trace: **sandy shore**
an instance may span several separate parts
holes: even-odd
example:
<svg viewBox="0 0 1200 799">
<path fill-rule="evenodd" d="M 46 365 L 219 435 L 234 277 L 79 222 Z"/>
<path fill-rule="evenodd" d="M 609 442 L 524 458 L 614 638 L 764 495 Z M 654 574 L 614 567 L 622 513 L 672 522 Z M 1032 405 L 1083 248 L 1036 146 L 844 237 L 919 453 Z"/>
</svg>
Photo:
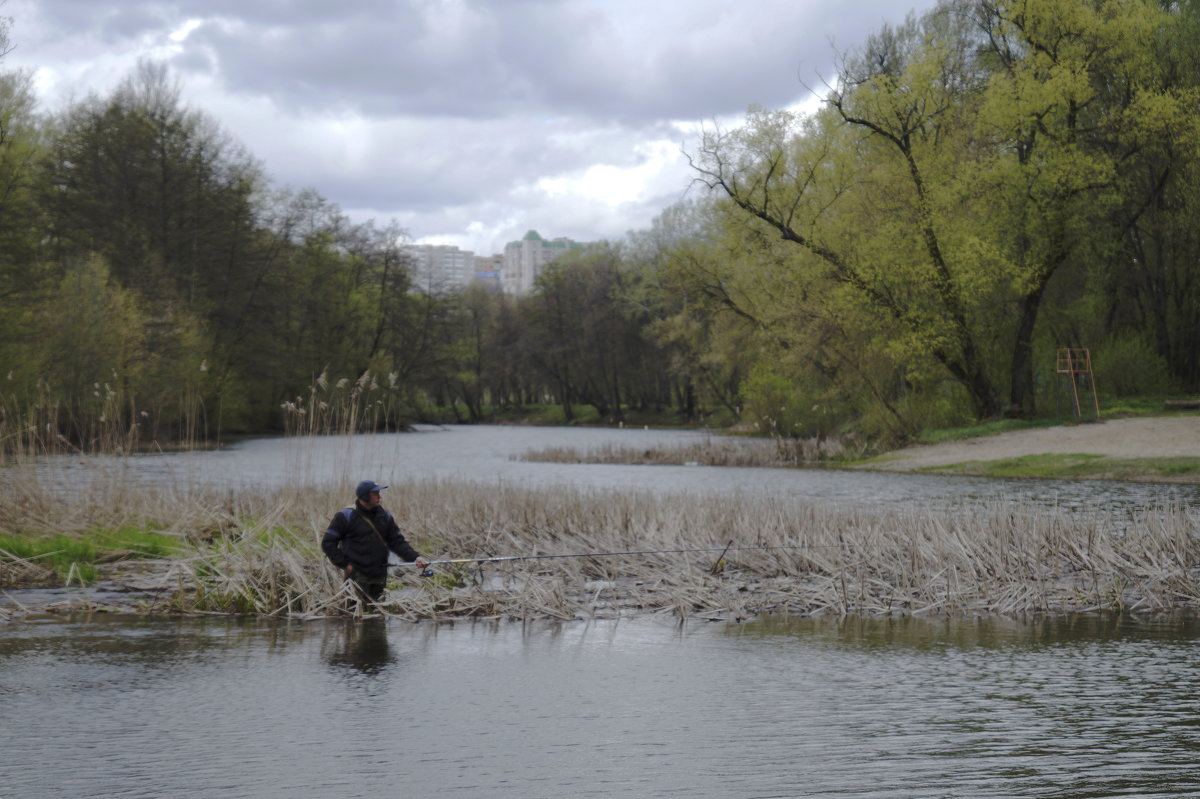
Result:
<svg viewBox="0 0 1200 799">
<path fill-rule="evenodd" d="M 1116 459 L 1200 457 L 1200 414 L 1187 413 L 1177 416 L 1143 417 L 1016 431 L 961 441 L 909 447 L 889 453 L 882 459 L 871 464 L 872 469 L 906 471 L 974 462 L 986 462 L 1040 454 L 1087 454 L 1104 456 Z"/>
</svg>

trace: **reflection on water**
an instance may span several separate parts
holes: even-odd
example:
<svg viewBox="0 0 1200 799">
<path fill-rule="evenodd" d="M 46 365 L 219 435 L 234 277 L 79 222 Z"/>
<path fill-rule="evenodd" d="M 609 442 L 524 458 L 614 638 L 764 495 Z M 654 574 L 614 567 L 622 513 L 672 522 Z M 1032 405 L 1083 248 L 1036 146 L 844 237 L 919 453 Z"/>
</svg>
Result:
<svg viewBox="0 0 1200 799">
<path fill-rule="evenodd" d="M 479 797 L 1023 797 L 1180 796 L 1200 792 L 1197 621 L 1184 616 L 1142 621 L 1116 616 L 1079 616 L 1024 622 L 1002 619 L 763 619 L 744 625 L 675 625 L 649 620 L 593 623 L 415 625 L 383 620 L 283 623 L 230 619 L 60 619 L 0 625 L 0 796 L 29 797 Z"/>
<path fill-rule="evenodd" d="M 378 675 L 384 672 L 397 661 L 388 646 L 386 622 L 382 619 L 370 619 L 362 621 L 346 620 L 341 631 L 332 641 L 326 642 L 324 647 L 328 662 L 335 667 L 352 669 L 366 675 Z"/>
<path fill-rule="evenodd" d="M 1105 613 L 1072 614 L 1019 620 L 1000 616 L 984 616 L 969 618 L 897 616 L 884 618 L 852 616 L 840 618 L 816 618 L 799 621 L 793 618 L 764 616 L 749 624 L 730 627 L 730 635 L 775 637 L 819 634 L 820 640 L 839 647 L 891 652 L 898 648 L 917 650 L 951 647 L 962 649 L 1005 650 L 1017 647 L 1065 646 L 1077 641 L 1091 646 L 1106 641 L 1120 641 L 1134 638 L 1144 641 L 1160 638 L 1167 641 L 1200 639 L 1200 618 L 1186 612 L 1135 619 L 1117 614 Z"/>
</svg>

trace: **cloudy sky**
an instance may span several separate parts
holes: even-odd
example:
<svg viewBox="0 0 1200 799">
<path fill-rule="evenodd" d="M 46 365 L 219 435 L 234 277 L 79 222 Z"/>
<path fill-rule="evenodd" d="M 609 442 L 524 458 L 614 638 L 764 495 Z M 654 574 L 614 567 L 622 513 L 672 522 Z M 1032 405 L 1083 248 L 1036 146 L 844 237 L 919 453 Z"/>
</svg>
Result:
<svg viewBox="0 0 1200 799">
<path fill-rule="evenodd" d="M 681 151 L 693 147 L 702 124 L 737 123 L 749 106 L 796 107 L 812 101 L 806 89 L 830 74 L 835 50 L 852 49 L 881 24 L 933 5 L 931 0 L 621 0 L 0 0 L 0 15 L 11 17 L 13 50 L 2 65 L 34 68 L 42 111 L 54 111 L 91 91 L 105 93 L 127 75 L 141 56 L 167 62 L 188 104 L 207 113 L 262 162 L 269 177 L 280 186 L 312 187 L 357 221 L 398 222 L 416 241 L 455 244 L 487 255 L 534 228 L 547 237 L 566 236 L 582 241 L 619 238 L 630 230 L 647 228 L 657 212 L 685 196 L 692 177 Z"/>
</svg>

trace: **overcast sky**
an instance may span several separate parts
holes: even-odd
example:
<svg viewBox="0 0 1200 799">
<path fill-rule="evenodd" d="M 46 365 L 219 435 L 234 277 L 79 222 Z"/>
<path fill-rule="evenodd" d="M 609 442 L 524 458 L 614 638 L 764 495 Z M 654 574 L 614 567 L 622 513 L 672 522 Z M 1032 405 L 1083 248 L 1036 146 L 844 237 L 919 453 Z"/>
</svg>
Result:
<svg viewBox="0 0 1200 799">
<path fill-rule="evenodd" d="M 2 66 L 34 68 L 42 110 L 53 111 L 93 90 L 104 94 L 128 74 L 141 56 L 167 62 L 189 105 L 210 114 L 260 162 L 276 185 L 314 188 L 355 220 L 397 221 L 416 241 L 454 244 L 488 255 L 529 230 L 586 241 L 619 238 L 631 230 L 647 228 L 656 214 L 685 195 L 692 178 L 681 150 L 693 148 L 701 124 L 737 122 L 751 104 L 775 108 L 799 106 L 811 100 L 804 85 L 817 86 L 831 71 L 835 50 L 852 49 L 883 23 L 931 6 L 931 0 L 862 0 L 852 3 L 812 0 L 6 0 L 0 14 L 11 17 L 13 50 Z"/>
</svg>

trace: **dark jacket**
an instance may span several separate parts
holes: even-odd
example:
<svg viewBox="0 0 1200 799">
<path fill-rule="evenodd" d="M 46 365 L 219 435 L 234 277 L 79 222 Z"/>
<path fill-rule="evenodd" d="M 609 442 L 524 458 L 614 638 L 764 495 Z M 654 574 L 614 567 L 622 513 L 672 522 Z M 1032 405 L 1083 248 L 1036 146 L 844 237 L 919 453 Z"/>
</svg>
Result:
<svg viewBox="0 0 1200 799">
<path fill-rule="evenodd" d="M 322 549 L 331 562 L 341 570 L 348 564 L 353 564 L 356 571 L 366 576 L 381 577 L 386 575 L 389 550 L 396 553 L 403 561 L 414 561 L 420 554 L 408 544 L 391 514 L 380 506 L 368 511 L 357 501 L 354 507 L 345 509 L 334 516 L 322 539 Z"/>
</svg>

